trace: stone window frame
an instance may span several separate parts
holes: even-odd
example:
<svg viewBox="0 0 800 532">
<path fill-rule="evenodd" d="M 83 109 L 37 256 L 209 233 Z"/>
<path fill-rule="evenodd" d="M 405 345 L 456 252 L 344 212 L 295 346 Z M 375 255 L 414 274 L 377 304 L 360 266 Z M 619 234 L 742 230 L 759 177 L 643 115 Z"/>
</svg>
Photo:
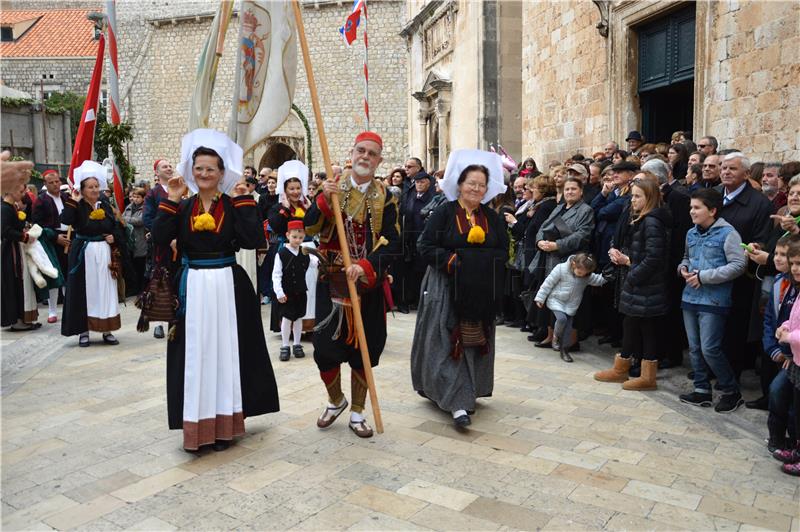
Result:
<svg viewBox="0 0 800 532">
<path fill-rule="evenodd" d="M 638 91 L 638 41 L 637 28 L 646 23 L 683 8 L 694 3 L 689 1 L 683 1 L 668 3 L 654 3 L 626 0 L 616 5 L 612 5 L 609 17 L 610 33 L 610 41 L 607 51 L 608 77 L 607 92 L 610 138 L 620 142 L 630 130 L 640 130 L 641 112 Z M 698 138 L 705 133 L 708 116 L 707 96 L 705 92 L 705 77 L 709 61 L 708 54 L 710 47 L 708 41 L 710 32 L 709 5 L 705 2 L 696 2 L 695 23 L 695 71 L 693 93 L 694 106 L 692 123 L 693 127 L 693 138 Z"/>
</svg>

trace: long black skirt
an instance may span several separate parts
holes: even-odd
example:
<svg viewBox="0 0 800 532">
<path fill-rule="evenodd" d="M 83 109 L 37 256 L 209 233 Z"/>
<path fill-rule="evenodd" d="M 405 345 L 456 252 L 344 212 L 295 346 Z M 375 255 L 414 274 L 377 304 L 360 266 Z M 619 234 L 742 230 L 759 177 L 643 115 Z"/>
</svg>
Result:
<svg viewBox="0 0 800 532">
<path fill-rule="evenodd" d="M 243 413 L 246 418 L 279 411 L 278 391 L 265 340 L 259 302 L 247 273 L 239 265 L 233 265 L 233 272 L 239 354 L 239 364 Z M 170 429 L 183 429 L 183 417 L 185 356 L 185 318 L 177 321 L 174 339 L 167 342 L 167 388 L 168 420 Z"/>
</svg>

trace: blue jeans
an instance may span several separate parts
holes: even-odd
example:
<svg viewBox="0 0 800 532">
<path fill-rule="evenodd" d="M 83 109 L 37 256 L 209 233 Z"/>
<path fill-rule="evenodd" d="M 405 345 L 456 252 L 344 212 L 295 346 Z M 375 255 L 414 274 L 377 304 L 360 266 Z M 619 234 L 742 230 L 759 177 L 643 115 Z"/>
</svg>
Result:
<svg viewBox="0 0 800 532">
<path fill-rule="evenodd" d="M 793 395 L 793 385 L 788 379 L 788 375 L 786 369 L 781 369 L 771 383 L 769 390 L 769 412 L 767 421 L 770 440 L 776 444 L 783 444 L 786 438 L 787 428 L 791 442 L 798 438 L 796 437 L 794 424 L 789 421 L 794 418 Z"/>
<path fill-rule="evenodd" d="M 683 314 L 685 327 L 689 344 L 690 358 L 694 374 L 694 391 L 698 393 L 711 394 L 711 386 L 708 372 L 709 368 L 716 375 L 717 381 L 716 389 L 725 395 L 739 393 L 739 387 L 730 364 L 722 349 L 722 344 L 727 316 L 718 314 L 684 309 Z"/>
</svg>

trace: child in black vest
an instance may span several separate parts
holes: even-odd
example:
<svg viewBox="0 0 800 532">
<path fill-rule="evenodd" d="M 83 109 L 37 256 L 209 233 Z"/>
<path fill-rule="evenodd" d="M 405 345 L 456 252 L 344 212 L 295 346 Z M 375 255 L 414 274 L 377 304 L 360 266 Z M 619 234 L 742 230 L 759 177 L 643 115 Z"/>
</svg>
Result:
<svg viewBox="0 0 800 532">
<path fill-rule="evenodd" d="M 289 338 L 292 333 L 294 343 L 292 351 L 296 358 L 301 358 L 305 356 L 300 340 L 302 332 L 302 317 L 306 314 L 307 298 L 307 287 L 305 279 L 306 273 L 312 260 L 317 261 L 316 257 L 302 253 L 301 245 L 305 237 L 305 230 L 302 220 L 293 220 L 288 223 L 286 235 L 286 245 L 277 252 L 272 273 L 273 288 L 278 304 L 277 308 L 282 317 L 281 324 L 282 345 L 279 357 L 280 361 L 288 361 L 290 357 Z"/>
</svg>

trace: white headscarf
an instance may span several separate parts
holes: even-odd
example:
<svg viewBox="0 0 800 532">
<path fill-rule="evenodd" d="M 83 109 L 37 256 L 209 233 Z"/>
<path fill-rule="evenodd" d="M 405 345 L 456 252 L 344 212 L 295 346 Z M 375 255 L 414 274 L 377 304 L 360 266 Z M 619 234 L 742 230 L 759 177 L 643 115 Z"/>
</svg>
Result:
<svg viewBox="0 0 800 532">
<path fill-rule="evenodd" d="M 218 186 L 220 192 L 227 193 L 242 177 L 243 155 L 243 149 L 231 140 L 226 134 L 212 129 L 195 129 L 183 137 L 181 149 L 181 161 L 178 167 L 178 173 L 182 176 L 191 192 L 198 193 L 198 188 L 192 173 L 192 156 L 196 149 L 203 147 L 214 150 L 222 159 L 225 168 L 223 176 Z"/>
<path fill-rule="evenodd" d="M 97 179 L 99 183 L 100 190 L 108 190 L 107 179 L 108 174 L 105 166 L 94 161 L 90 160 L 86 160 L 77 168 L 73 172 L 73 181 L 75 189 L 80 190 L 80 185 L 83 180 L 93 177 Z"/>
<path fill-rule="evenodd" d="M 278 169 L 277 190 L 279 197 L 279 201 L 283 202 L 286 198 L 284 186 L 287 180 L 294 178 L 299 179 L 301 184 L 303 197 L 308 196 L 308 175 L 309 171 L 307 166 L 298 160 L 290 160 L 282 164 Z"/>
<path fill-rule="evenodd" d="M 451 152 L 446 165 L 444 177 L 438 184 L 449 201 L 453 201 L 459 198 L 458 179 L 463 170 L 470 165 L 484 165 L 489 171 L 486 195 L 482 199 L 483 204 L 488 203 L 491 199 L 507 190 L 507 186 L 504 182 L 502 160 L 498 154 L 486 151 L 473 149 L 462 149 Z"/>
</svg>

